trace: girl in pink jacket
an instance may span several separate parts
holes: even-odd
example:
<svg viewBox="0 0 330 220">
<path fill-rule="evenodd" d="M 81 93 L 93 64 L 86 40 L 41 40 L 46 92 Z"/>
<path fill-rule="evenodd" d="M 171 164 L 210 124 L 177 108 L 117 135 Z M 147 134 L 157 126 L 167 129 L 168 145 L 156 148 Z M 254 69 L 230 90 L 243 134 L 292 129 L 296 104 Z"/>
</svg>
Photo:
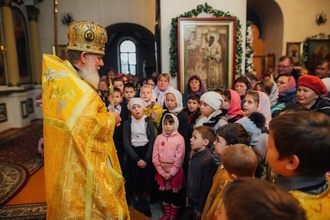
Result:
<svg viewBox="0 0 330 220">
<path fill-rule="evenodd" d="M 171 113 L 167 113 L 163 118 L 162 125 L 162 134 L 158 135 L 154 143 L 153 153 L 152 157 L 152 161 L 155 167 L 157 172 L 155 178 L 159 185 L 160 191 L 163 191 L 163 204 L 165 213 L 160 220 L 167 219 L 177 219 L 179 208 L 181 204 L 183 194 L 182 189 L 185 182 L 185 177 L 182 169 L 182 165 L 184 160 L 185 152 L 185 143 L 184 139 L 177 130 L 179 125 L 178 119 L 175 115 Z"/>
</svg>

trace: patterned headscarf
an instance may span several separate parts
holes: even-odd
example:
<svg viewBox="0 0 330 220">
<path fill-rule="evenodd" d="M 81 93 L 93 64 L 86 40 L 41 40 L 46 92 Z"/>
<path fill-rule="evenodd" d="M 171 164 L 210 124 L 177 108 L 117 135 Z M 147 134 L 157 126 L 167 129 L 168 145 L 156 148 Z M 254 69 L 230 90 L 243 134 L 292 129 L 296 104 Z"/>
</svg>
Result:
<svg viewBox="0 0 330 220">
<path fill-rule="evenodd" d="M 283 94 L 287 91 L 292 89 L 292 88 L 296 87 L 296 82 L 293 76 L 288 76 L 286 77 L 290 77 L 288 84 L 284 87 L 282 92 L 278 93 L 280 94 Z"/>
<path fill-rule="evenodd" d="M 266 122 L 265 126 L 268 128 L 269 123 L 271 119 L 270 105 L 270 101 L 269 98 L 264 92 L 258 91 L 259 95 L 259 102 L 258 109 L 257 111 L 261 113 L 265 116 L 266 120 Z"/>
</svg>

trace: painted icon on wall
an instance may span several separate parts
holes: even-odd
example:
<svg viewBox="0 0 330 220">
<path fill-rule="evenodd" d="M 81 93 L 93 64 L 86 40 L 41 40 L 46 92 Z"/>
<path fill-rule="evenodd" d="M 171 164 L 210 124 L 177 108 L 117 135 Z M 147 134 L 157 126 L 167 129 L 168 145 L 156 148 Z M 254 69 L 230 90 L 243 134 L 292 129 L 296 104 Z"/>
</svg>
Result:
<svg viewBox="0 0 330 220">
<path fill-rule="evenodd" d="M 32 83 L 31 65 L 30 60 L 30 48 L 29 41 L 28 28 L 25 16 L 24 15 L 20 9 L 16 7 L 13 7 L 12 11 L 13 15 L 14 26 L 14 30 L 18 60 L 19 70 L 20 80 L 21 84 Z"/>
</svg>

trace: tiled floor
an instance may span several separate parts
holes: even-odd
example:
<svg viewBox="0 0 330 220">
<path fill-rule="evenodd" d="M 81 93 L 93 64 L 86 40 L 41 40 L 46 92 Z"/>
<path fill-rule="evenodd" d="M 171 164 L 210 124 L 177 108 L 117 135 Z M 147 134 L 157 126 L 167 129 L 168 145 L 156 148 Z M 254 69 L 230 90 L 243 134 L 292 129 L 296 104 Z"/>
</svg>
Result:
<svg viewBox="0 0 330 220">
<path fill-rule="evenodd" d="M 163 213 L 162 203 L 161 199 L 157 199 L 159 200 L 154 204 L 151 204 L 150 206 L 152 214 L 152 217 L 150 219 L 154 220 L 158 220 L 163 216 L 164 212 Z M 182 210 L 181 211 L 179 214 L 179 215 L 178 219 L 183 220 L 188 220 L 192 219 L 192 217 L 188 215 L 190 214 Z"/>
<path fill-rule="evenodd" d="M 156 220 L 160 219 L 164 213 L 162 207 L 161 201 L 159 199 L 155 204 L 151 204 L 150 206 L 152 214 L 152 215 L 151 219 Z"/>
<path fill-rule="evenodd" d="M 157 220 L 161 218 L 164 213 L 163 214 L 162 203 L 160 199 L 158 199 L 155 204 L 150 204 L 151 214 L 152 212 L 152 217 L 149 219 Z M 133 208 L 132 198 L 129 200 L 132 201 L 128 204 L 131 205 Z"/>
</svg>

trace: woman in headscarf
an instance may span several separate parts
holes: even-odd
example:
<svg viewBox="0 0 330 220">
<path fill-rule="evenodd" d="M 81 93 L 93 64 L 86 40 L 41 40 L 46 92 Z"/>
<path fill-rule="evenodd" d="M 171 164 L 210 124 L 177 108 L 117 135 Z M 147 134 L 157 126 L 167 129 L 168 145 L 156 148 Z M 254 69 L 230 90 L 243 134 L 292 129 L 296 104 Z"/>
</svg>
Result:
<svg viewBox="0 0 330 220">
<path fill-rule="evenodd" d="M 241 76 L 235 80 L 235 90 L 239 95 L 241 99 L 241 103 L 243 104 L 244 103 L 244 99 L 248 90 L 251 89 L 252 89 L 252 84 L 248 77 L 244 76 Z"/>
<path fill-rule="evenodd" d="M 271 111 L 272 117 L 277 117 L 275 116 L 279 115 L 283 108 L 284 108 L 293 104 L 297 101 L 296 90 L 296 82 L 293 76 L 282 75 L 278 77 L 277 82 L 278 91 L 279 91 L 278 99 L 277 103 L 273 106 L 271 107 Z"/>
<path fill-rule="evenodd" d="M 157 86 L 154 89 L 154 91 L 156 95 L 156 102 L 164 109 L 166 109 L 165 101 L 166 93 L 174 89 L 171 85 L 170 82 L 171 77 L 169 73 L 163 73 L 158 76 Z"/>
</svg>

